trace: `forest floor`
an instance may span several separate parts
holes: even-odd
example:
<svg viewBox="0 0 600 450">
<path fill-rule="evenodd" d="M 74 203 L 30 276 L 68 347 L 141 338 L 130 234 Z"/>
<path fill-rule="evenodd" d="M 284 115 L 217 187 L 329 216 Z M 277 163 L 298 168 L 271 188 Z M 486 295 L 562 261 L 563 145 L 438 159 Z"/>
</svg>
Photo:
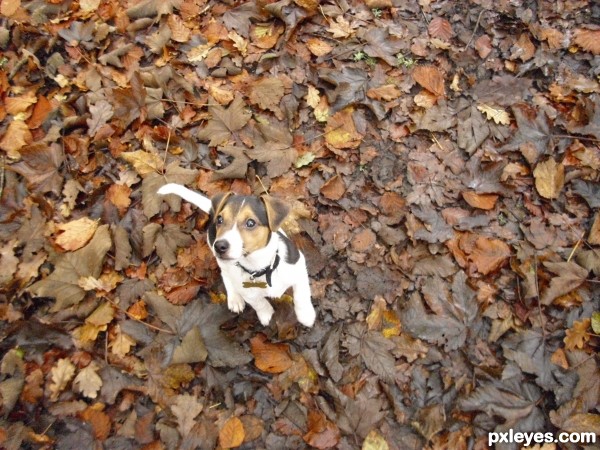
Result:
<svg viewBox="0 0 600 450">
<path fill-rule="evenodd" d="M 600 341 L 600 5 L 588 0 L 291 0 L 248 2 L 201 0 L 1 0 L 0 17 L 0 447 L 8 449 L 192 449 L 196 448 L 487 449 L 489 432 L 600 433 L 598 348 Z M 307 258 L 318 321 L 309 329 L 297 324 L 289 296 L 275 301 L 275 318 L 264 328 L 249 307 L 239 316 L 228 311 L 218 267 L 206 243 L 207 216 L 186 202 L 155 195 L 166 182 L 178 182 L 211 196 L 223 191 L 284 197 L 294 209 L 288 225 Z M 544 450 L 570 446 L 545 441 Z M 495 448 L 520 448 L 517 443 L 500 443 Z"/>
</svg>

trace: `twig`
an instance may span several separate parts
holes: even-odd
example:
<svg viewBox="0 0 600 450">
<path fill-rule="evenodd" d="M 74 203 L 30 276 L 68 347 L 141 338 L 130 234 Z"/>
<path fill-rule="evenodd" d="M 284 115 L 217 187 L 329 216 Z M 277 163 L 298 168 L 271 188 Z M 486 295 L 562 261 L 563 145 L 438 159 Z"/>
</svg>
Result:
<svg viewBox="0 0 600 450">
<path fill-rule="evenodd" d="M 580 238 L 575 245 L 570 254 L 567 260 L 567 262 L 570 262 L 575 253 L 582 241 L 582 239 Z"/>
<path fill-rule="evenodd" d="M 475 27 L 471 36 L 463 51 L 465 51 L 468 49 L 472 42 L 480 24 L 480 21 L 483 14 L 486 10 L 484 9 L 482 9 L 478 16 L 478 18 Z"/>
<path fill-rule="evenodd" d="M 108 298 L 105 299 L 114 306 L 118 310 L 122 312 L 127 315 L 130 319 L 134 320 L 154 330 L 172 335 L 175 335 L 176 333 L 170 330 L 165 329 L 151 324 L 143 321 L 137 318 L 133 315 L 121 307 L 116 303 L 112 300 Z"/>
<path fill-rule="evenodd" d="M 3 190 L 4 190 L 5 176 L 5 157 L 3 154 L 2 159 L 0 165 L 0 199 L 2 198 Z"/>
<path fill-rule="evenodd" d="M 537 255 L 538 254 L 534 253 L 534 261 L 535 281 L 537 301 L 538 310 L 540 318 L 540 324 L 542 332 L 542 336 L 544 343 L 546 340 L 546 334 L 545 330 L 544 321 L 541 305 L 540 293 L 539 289 L 538 270 L 538 264 Z"/>
<path fill-rule="evenodd" d="M 263 183 L 261 177 L 259 175 L 255 175 L 256 178 L 262 187 L 265 194 L 266 193 L 269 197 L 270 195 L 268 191 L 268 190 Z"/>
</svg>

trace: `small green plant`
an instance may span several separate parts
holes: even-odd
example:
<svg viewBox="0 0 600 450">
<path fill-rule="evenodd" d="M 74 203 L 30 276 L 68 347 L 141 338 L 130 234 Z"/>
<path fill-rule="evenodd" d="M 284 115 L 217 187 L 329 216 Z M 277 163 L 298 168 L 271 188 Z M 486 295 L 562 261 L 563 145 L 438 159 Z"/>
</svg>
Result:
<svg viewBox="0 0 600 450">
<path fill-rule="evenodd" d="M 372 12 L 375 18 L 380 18 L 382 16 L 383 12 L 380 8 L 374 8 L 373 7 Z"/>
<path fill-rule="evenodd" d="M 362 50 L 358 50 L 353 56 L 353 60 L 356 62 L 364 60 L 368 56 Z"/>
<path fill-rule="evenodd" d="M 395 55 L 399 65 L 403 66 L 407 68 L 411 68 L 415 63 L 415 61 L 413 58 L 405 56 L 401 53 L 397 53 L 399 54 Z"/>
<path fill-rule="evenodd" d="M 8 58 L 4 57 L 1 57 L 0 60 L 0 69 L 4 69 L 6 65 L 8 62 Z"/>
</svg>

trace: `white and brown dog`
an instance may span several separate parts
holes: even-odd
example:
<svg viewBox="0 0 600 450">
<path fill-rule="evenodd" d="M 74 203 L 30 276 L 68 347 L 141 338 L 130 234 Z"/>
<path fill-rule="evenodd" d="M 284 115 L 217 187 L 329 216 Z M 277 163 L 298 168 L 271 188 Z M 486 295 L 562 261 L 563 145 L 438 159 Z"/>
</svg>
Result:
<svg viewBox="0 0 600 450">
<path fill-rule="evenodd" d="M 298 321 L 309 328 L 314 324 L 316 313 L 311 301 L 309 279 L 304 256 L 280 228 L 290 209 L 283 201 L 267 195 L 261 197 L 236 195 L 232 193 L 219 194 L 210 199 L 179 184 L 169 183 L 157 190 L 160 195 L 174 194 L 193 204 L 210 215 L 207 240 L 221 270 L 222 277 L 227 293 L 228 309 L 239 314 L 247 303 L 255 310 L 261 323 L 267 326 L 275 310 L 266 298 L 279 298 L 288 288 L 293 287 L 294 308 Z"/>
</svg>

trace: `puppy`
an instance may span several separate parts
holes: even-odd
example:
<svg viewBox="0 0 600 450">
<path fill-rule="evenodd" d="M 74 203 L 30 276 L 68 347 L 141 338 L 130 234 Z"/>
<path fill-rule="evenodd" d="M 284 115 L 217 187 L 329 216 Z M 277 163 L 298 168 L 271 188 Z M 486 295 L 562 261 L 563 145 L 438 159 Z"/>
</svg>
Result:
<svg viewBox="0 0 600 450">
<path fill-rule="evenodd" d="M 288 206 L 280 200 L 267 195 L 261 197 L 236 195 L 232 193 L 219 194 L 210 199 L 179 184 L 169 183 L 157 190 L 160 195 L 175 194 L 195 205 L 210 215 L 207 240 L 221 270 L 222 277 L 227 293 L 228 308 L 236 313 L 243 311 L 246 302 L 255 310 L 260 321 L 264 326 L 268 325 L 275 310 L 266 298 L 279 298 L 288 288 L 293 287 L 294 308 L 298 321 L 309 328 L 314 324 L 316 313 L 311 301 L 309 279 L 304 256 L 280 228 L 289 212 Z"/>
</svg>

